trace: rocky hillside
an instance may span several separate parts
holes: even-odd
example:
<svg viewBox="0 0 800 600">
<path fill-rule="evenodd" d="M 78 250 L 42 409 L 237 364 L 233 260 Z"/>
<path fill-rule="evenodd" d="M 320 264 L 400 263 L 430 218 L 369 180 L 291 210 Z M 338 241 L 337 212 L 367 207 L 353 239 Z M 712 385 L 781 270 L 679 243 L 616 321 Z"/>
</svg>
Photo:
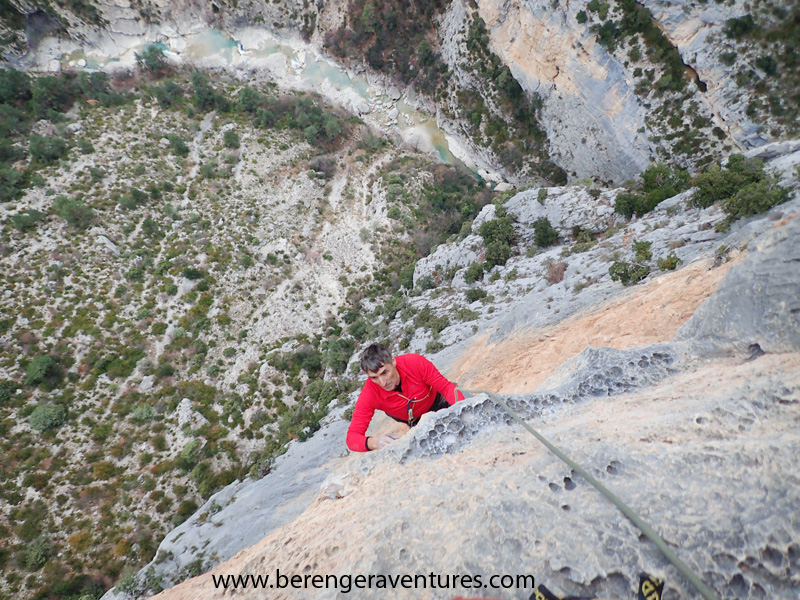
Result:
<svg viewBox="0 0 800 600">
<path fill-rule="evenodd" d="M 516 394 L 532 418 L 565 404 L 557 419 L 573 418 L 587 397 L 626 391 L 646 394 L 623 402 L 645 403 L 669 374 L 683 390 L 707 376 L 697 361 L 719 357 L 733 384 L 768 362 L 765 379 L 742 401 L 775 396 L 789 413 L 763 413 L 788 427 L 795 398 L 796 343 L 770 345 L 796 326 L 788 297 L 795 279 L 760 305 L 770 322 L 730 313 L 724 341 L 713 339 L 723 328 L 708 315 L 689 333 L 679 328 L 694 314 L 707 314 L 719 282 L 742 276 L 743 288 L 767 289 L 739 267 L 757 261 L 771 275 L 777 268 L 757 250 L 778 234 L 796 246 L 796 230 L 785 222 L 798 212 L 798 142 L 787 141 L 796 128 L 793 7 L 767 3 L 748 14 L 737 4 L 665 9 L 659 5 L 423 2 L 385 3 L 16 2 L 0 3 L 5 64 L 0 70 L 0 417 L 0 597 L 96 600 L 116 582 L 115 595 L 146 595 L 203 572 L 267 536 L 282 536 L 321 514 L 321 498 L 347 496 L 368 472 L 388 478 L 399 465 L 441 446 L 420 429 L 383 455 L 343 461 L 341 439 L 359 381 L 355 357 L 366 342 L 381 339 L 398 352 L 425 352 L 464 386 Z M 772 541 L 767 551 L 751 545 L 724 570 L 713 556 L 705 563 L 732 591 L 756 560 L 777 561 L 776 584 L 763 573 L 746 584 L 783 594 L 782 565 L 794 565 L 796 547 Z M 500 461 L 500 438 L 473 443 L 458 411 L 445 450 Z M 475 401 L 475 432 L 503 419 L 487 404 Z M 669 356 L 669 368 L 649 357 L 635 373 L 622 364 L 638 353 Z M 583 569 L 564 588 L 618 593 L 592 583 Z M 408 546 L 401 556 L 427 557 L 420 546 Z M 342 566 L 356 552 L 343 542 Z M 591 368 L 614 374 L 581 379 Z M 634 438 L 619 443 L 636 457 Z M 588 345 L 621 351 L 585 352 Z M 768 356 L 742 366 L 736 360 Z"/>
<path fill-rule="evenodd" d="M 670 4 L 618 0 L 569 3 L 469 0 L 374 3 L 370 0 L 319 3 L 301 2 L 114 2 L 29 3 L 7 0 L 1 21 L 9 41 L 2 56 L 19 66 L 51 71 L 61 69 L 66 55 L 91 63 L 93 54 L 121 57 L 119 63 L 106 68 L 130 68 L 134 52 L 147 43 L 160 42 L 180 54 L 186 49 L 185 38 L 214 26 L 242 43 L 245 52 L 256 49 L 266 35 L 306 41 L 352 68 L 389 79 L 406 101 L 435 114 L 438 122 L 484 163 L 516 183 L 539 177 L 551 183 L 563 183 L 569 177 L 619 183 L 634 177 L 653 161 L 666 160 L 694 170 L 737 150 L 745 150 L 797 133 L 800 78 L 797 56 L 798 9 L 793 2 L 775 1 L 710 3 L 679 2 Z"/>
<path fill-rule="evenodd" d="M 742 252 L 725 264 L 700 258 L 681 271 L 652 278 L 636 289 L 562 319 L 557 327 L 535 327 L 553 345 L 568 347 L 574 338 L 605 332 L 627 349 L 588 346 L 559 365 L 545 358 L 539 366 L 545 380 L 536 391 L 505 396 L 512 407 L 646 518 L 721 598 L 792 598 L 797 585 L 797 489 L 786 477 L 798 448 L 797 426 L 800 397 L 800 333 L 797 262 L 800 202 L 796 201 L 725 238 Z M 157 559 L 146 571 L 107 598 L 123 598 L 152 586 L 170 585 L 186 564 L 218 567 L 156 596 L 165 599 L 227 597 L 231 592 L 214 582 L 229 576 L 266 576 L 277 588 L 277 572 L 291 576 L 440 574 L 488 581 L 492 574 L 530 575 L 560 593 L 596 597 L 631 597 L 642 569 L 667 580 L 665 593 L 675 598 L 694 596 L 693 588 L 610 503 L 524 431 L 482 393 L 447 411 L 426 416 L 416 428 L 383 451 L 343 458 L 338 452 L 346 424 L 336 418 L 306 443 L 296 445 L 264 480 L 240 483 L 213 497 L 195 516 L 164 540 Z M 443 586 L 427 586 L 425 597 L 450 598 L 459 593 L 501 598 L 528 598 L 532 586 L 519 584 L 472 590 L 469 585 Z M 504 361 L 474 370 L 513 389 L 530 389 L 530 371 Z M 487 350 L 470 347 L 461 358 L 521 356 L 519 339 L 504 337 Z M 345 584 L 327 587 L 306 586 L 269 593 L 277 597 L 339 597 Z M 663 312 L 671 314 L 670 327 L 655 329 L 643 319 L 620 322 L 618 315 Z M 359 592 L 367 597 L 410 597 L 417 592 L 374 586 Z M 674 311 L 687 282 L 706 300 L 685 299 L 689 311 Z M 404 434 L 401 426 L 389 421 L 374 429 Z M 538 317 L 527 315 L 517 327 L 534 329 Z M 236 596 L 261 597 L 264 592 L 251 586 Z M 464 380 L 471 388 L 475 375 Z"/>
</svg>

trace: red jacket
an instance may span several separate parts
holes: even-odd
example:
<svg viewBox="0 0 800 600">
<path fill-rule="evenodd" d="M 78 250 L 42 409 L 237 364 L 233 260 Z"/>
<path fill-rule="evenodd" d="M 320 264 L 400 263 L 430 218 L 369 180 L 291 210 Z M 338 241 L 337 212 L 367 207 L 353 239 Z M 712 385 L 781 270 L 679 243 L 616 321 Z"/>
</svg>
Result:
<svg viewBox="0 0 800 600">
<path fill-rule="evenodd" d="M 376 409 L 381 410 L 389 415 L 405 421 L 408 419 L 408 407 L 409 399 L 414 400 L 412 404 L 414 418 L 418 418 L 431 408 L 438 392 L 451 406 L 457 400 L 463 400 L 464 396 L 460 392 L 456 398 L 455 385 L 447 380 L 427 358 L 417 354 L 396 356 L 396 366 L 399 372 L 402 392 L 387 391 L 371 380 L 367 379 L 356 403 L 346 440 L 349 449 L 359 452 L 369 451 L 366 445 L 366 433 Z"/>
</svg>

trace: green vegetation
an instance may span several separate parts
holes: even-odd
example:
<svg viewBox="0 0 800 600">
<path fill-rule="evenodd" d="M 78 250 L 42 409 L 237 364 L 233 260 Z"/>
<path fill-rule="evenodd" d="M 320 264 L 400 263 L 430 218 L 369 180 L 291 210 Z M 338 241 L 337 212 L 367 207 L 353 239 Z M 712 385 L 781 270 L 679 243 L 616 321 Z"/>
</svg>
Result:
<svg viewBox="0 0 800 600">
<path fill-rule="evenodd" d="M 35 357 L 27 366 L 24 383 L 29 386 L 34 386 L 43 382 L 48 378 L 52 378 L 58 374 L 58 366 L 55 360 L 49 355 L 46 354 Z"/>
<path fill-rule="evenodd" d="M 66 419 L 66 411 L 64 407 L 60 405 L 41 405 L 36 407 L 30 416 L 29 421 L 31 428 L 39 432 L 44 432 L 62 425 Z"/>
<path fill-rule="evenodd" d="M 671 168 L 663 163 L 651 164 L 641 175 L 641 184 L 627 192 L 620 193 L 617 197 L 615 203 L 615 212 L 630 218 L 635 215 L 639 217 L 651 211 L 664 200 L 674 196 L 687 188 L 689 183 L 689 175 L 685 170 Z"/>
<path fill-rule="evenodd" d="M 92 222 L 94 217 L 94 211 L 81 200 L 64 196 L 59 196 L 54 201 L 54 211 L 71 226 L 77 229 L 87 229 Z"/>
<path fill-rule="evenodd" d="M 11 216 L 11 221 L 14 228 L 22 232 L 25 232 L 35 228 L 37 224 L 45 219 L 46 215 L 40 211 L 33 209 L 29 209 L 22 213 Z"/>
<path fill-rule="evenodd" d="M 673 252 L 664 258 L 657 259 L 657 265 L 659 269 L 664 271 L 671 270 L 675 270 L 683 261 L 678 258 Z"/>
<path fill-rule="evenodd" d="M 704 208 L 721 201 L 723 209 L 728 216 L 725 224 L 729 224 L 737 219 L 765 212 L 774 206 L 789 200 L 789 194 L 787 190 L 778 185 L 777 179 L 764 171 L 763 161 L 756 159 L 749 159 L 739 154 L 730 155 L 726 167 L 713 165 L 693 179 L 692 183 L 697 189 L 690 202 L 695 206 Z"/>
<path fill-rule="evenodd" d="M 137 65 L 140 69 L 154 73 L 162 72 L 167 67 L 166 57 L 163 49 L 159 45 L 151 44 L 144 48 L 141 53 L 135 53 L 135 57 Z"/>
<path fill-rule="evenodd" d="M 683 91 L 686 82 L 685 66 L 678 50 L 663 33 L 647 8 L 634 0 L 616 0 L 621 14 L 618 21 L 607 19 L 609 3 L 593 0 L 586 7 L 591 11 L 597 13 L 602 23 L 592 25 L 592 30 L 596 33 L 598 43 L 613 51 L 622 40 L 641 38 L 644 42 L 648 58 L 654 63 L 664 65 L 664 73 L 655 85 L 658 90 Z"/>
<path fill-rule="evenodd" d="M 486 251 L 484 270 L 488 270 L 497 265 L 505 265 L 507 261 L 512 255 L 512 251 L 511 247 L 516 237 L 513 227 L 513 220 L 502 207 L 497 207 L 495 218 L 482 224 L 480 228 L 480 233 L 483 238 Z"/>
<path fill-rule="evenodd" d="M 447 102 L 448 97 L 457 100 L 459 116 L 466 122 L 475 141 L 489 147 L 505 165 L 519 171 L 530 171 L 557 184 L 566 183 L 566 174 L 548 159 L 545 134 L 538 121 L 541 100 L 535 95 L 525 94 L 507 66 L 489 48 L 489 37 L 485 24 L 476 12 L 470 14 L 466 42 L 467 59 L 463 63 L 465 68 L 471 69 L 483 90 L 458 88 L 436 45 L 436 21 L 448 5 L 442 0 L 389 1 L 376 4 L 370 0 L 354 0 L 348 7 L 349 21 L 342 27 L 327 34 L 324 45 L 335 57 L 358 64 L 365 58 L 371 69 L 399 78 L 405 84 L 410 84 L 436 101 L 443 110 L 449 112 L 452 103 Z"/>
<path fill-rule="evenodd" d="M 535 243 L 540 247 L 545 247 L 553 245 L 557 242 L 559 235 L 557 231 L 546 217 L 540 217 L 535 220 L 533 224 Z"/>
<path fill-rule="evenodd" d="M 720 56 L 723 62 L 731 66 L 738 63 L 736 80 L 739 86 L 745 88 L 751 99 L 747 107 L 747 114 L 753 121 L 765 123 L 773 137 L 794 136 L 800 131 L 800 61 L 797 56 L 800 45 L 800 6 L 774 7 L 765 4 L 755 6 L 750 14 L 726 20 L 724 31 L 728 42 L 735 49 Z"/>
<path fill-rule="evenodd" d="M 613 281 L 619 281 L 626 286 L 637 283 L 646 278 L 650 271 L 649 266 L 635 263 L 629 263 L 621 261 L 615 261 L 609 269 L 609 273 Z"/>
</svg>

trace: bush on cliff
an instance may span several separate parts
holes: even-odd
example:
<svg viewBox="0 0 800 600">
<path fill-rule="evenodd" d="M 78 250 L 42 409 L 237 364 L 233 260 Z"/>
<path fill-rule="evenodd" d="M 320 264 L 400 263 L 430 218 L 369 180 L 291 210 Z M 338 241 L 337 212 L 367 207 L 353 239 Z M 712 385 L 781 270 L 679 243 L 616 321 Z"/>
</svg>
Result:
<svg viewBox="0 0 800 600">
<path fill-rule="evenodd" d="M 697 187 L 690 204 L 703 209 L 719 201 L 728 218 L 723 224 L 727 225 L 740 218 L 763 213 L 778 204 L 785 202 L 790 198 L 787 190 L 778 185 L 777 178 L 764 172 L 763 160 L 748 158 L 740 154 L 733 154 L 729 158 L 726 166 L 713 165 L 695 177 L 692 183 Z"/>
</svg>

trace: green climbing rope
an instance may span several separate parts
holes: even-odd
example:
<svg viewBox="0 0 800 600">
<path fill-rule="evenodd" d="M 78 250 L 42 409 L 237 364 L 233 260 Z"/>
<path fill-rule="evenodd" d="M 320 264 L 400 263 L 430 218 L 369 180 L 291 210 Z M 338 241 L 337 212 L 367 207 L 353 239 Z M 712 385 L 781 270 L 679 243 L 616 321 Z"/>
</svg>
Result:
<svg viewBox="0 0 800 600">
<path fill-rule="evenodd" d="M 552 452 L 605 496 L 657 546 L 665 556 L 696 589 L 706 600 L 719 600 L 714 592 L 683 562 L 657 533 L 635 512 L 613 493 L 578 464 L 557 448 L 535 430 L 514 411 L 501 399 L 491 392 L 480 390 L 464 390 L 457 387 L 456 392 L 472 394 L 485 394 L 506 411 L 510 416 L 527 430 Z"/>
</svg>

